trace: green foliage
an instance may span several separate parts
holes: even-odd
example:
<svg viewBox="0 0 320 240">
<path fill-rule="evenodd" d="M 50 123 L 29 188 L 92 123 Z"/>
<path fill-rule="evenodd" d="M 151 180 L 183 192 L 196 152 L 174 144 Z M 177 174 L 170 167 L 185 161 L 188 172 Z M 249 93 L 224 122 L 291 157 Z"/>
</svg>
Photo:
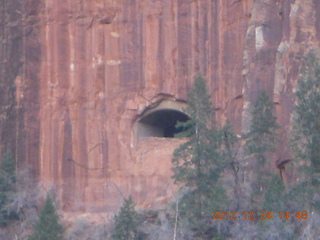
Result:
<svg viewBox="0 0 320 240">
<path fill-rule="evenodd" d="M 319 210 L 318 206 L 319 200 L 317 196 L 320 189 L 320 134 L 320 66 L 317 58 L 314 52 L 311 52 L 306 55 L 302 66 L 297 84 L 296 97 L 297 102 L 294 109 L 292 123 L 293 126 L 291 143 L 296 163 L 299 167 L 300 179 L 299 183 L 289 192 L 292 194 L 296 194 L 295 203 L 298 206 L 302 206 L 309 210 L 313 207 L 314 209 Z"/>
<path fill-rule="evenodd" d="M 5 152 L 1 162 L 0 169 L 0 189 L 1 193 L 9 192 L 10 191 L 14 190 L 15 174 L 15 161 L 11 154 L 10 150 L 5 151 Z"/>
<path fill-rule="evenodd" d="M 194 133 L 194 122 L 190 119 L 185 122 L 180 122 L 179 120 L 175 126 L 176 129 L 182 129 L 181 132 L 174 134 L 174 137 L 183 138 L 189 137 L 193 135 Z"/>
<path fill-rule="evenodd" d="M 221 171 L 223 167 L 223 157 L 220 151 L 222 140 L 222 132 L 214 129 L 214 110 L 206 87 L 205 80 L 199 75 L 197 75 L 193 87 L 188 94 L 188 105 L 185 111 L 191 119 L 187 122 L 178 124 L 188 130 L 185 135 L 188 139 L 175 150 L 172 160 L 173 166 L 173 177 L 174 181 L 184 187 L 186 190 L 181 200 L 181 215 L 186 221 L 190 229 L 200 232 L 204 232 L 208 225 L 205 221 L 210 218 L 211 212 L 215 209 L 222 210 L 227 203 L 225 191 L 222 186 L 219 180 Z"/>
<path fill-rule="evenodd" d="M 133 240 L 137 239 L 137 227 L 138 225 L 136 220 L 137 218 L 137 214 L 135 210 L 135 206 L 131 196 L 128 197 L 130 198 L 124 200 L 123 206 L 121 208 L 119 214 L 114 217 L 115 225 L 114 229 L 112 233 L 112 239 L 117 240 Z"/>
<path fill-rule="evenodd" d="M 255 208 L 259 206 L 263 195 L 267 187 L 270 180 L 271 175 L 269 171 L 265 169 L 265 163 L 269 161 L 266 160 L 275 149 L 275 144 L 277 140 L 276 131 L 280 126 L 276 123 L 276 117 L 274 113 L 274 105 L 272 101 L 265 91 L 263 89 L 258 96 L 251 113 L 252 115 L 252 120 L 251 124 L 250 129 L 246 137 L 245 149 L 248 154 L 253 154 L 257 161 L 256 170 L 256 174 L 257 178 L 252 188 L 252 207 Z"/>
<path fill-rule="evenodd" d="M 289 207 L 286 194 L 285 187 L 281 179 L 278 174 L 273 174 L 270 181 L 265 193 L 261 206 L 261 210 L 267 212 L 271 211 L 272 218 L 267 218 L 262 221 L 258 221 L 258 229 L 260 233 L 263 237 L 263 239 L 292 239 L 294 232 L 292 228 L 294 226 L 288 226 L 287 222 L 284 222 L 283 219 L 279 219 L 277 215 L 280 210 L 284 212 L 289 210 Z"/>
<path fill-rule="evenodd" d="M 194 85 L 192 89 L 188 93 L 188 105 L 185 109 L 185 113 L 189 116 L 189 120 L 185 122 L 180 122 L 175 126 L 178 128 L 182 127 L 186 131 L 183 131 L 179 134 L 176 135 L 179 137 L 190 137 L 190 138 L 194 137 L 205 136 L 204 131 L 208 130 L 208 128 L 212 127 L 213 123 L 213 119 L 214 109 L 212 104 L 210 100 L 211 97 L 207 91 L 205 80 L 204 80 L 199 73 L 195 78 Z"/>
<path fill-rule="evenodd" d="M 47 196 L 43 206 L 38 215 L 39 219 L 38 220 L 34 226 L 34 231 L 32 235 L 27 239 L 29 240 L 59 240 L 63 239 L 64 227 L 60 224 L 59 219 L 59 217 L 56 211 L 56 209 L 50 196 L 48 194 Z"/>
<path fill-rule="evenodd" d="M 12 156 L 11 152 L 9 149 L 5 151 L 1 164 L 1 169 L 8 174 L 11 179 L 14 180 L 15 178 L 15 161 Z"/>
<path fill-rule="evenodd" d="M 275 212 L 282 211 L 284 208 L 284 198 L 285 188 L 283 183 L 281 179 L 278 175 L 274 174 L 271 179 L 265 193 L 264 200 L 262 204 L 262 210 Z"/>
<path fill-rule="evenodd" d="M 280 127 L 276 122 L 276 117 L 274 113 L 274 105 L 272 101 L 265 91 L 263 90 L 258 96 L 251 113 L 252 115 L 252 121 L 251 125 L 250 130 L 246 137 L 246 149 L 249 154 L 254 154 L 261 165 L 263 165 L 266 161 L 268 151 L 271 152 L 275 149 L 274 145 L 276 141 L 276 130 Z"/>
<path fill-rule="evenodd" d="M 4 209 L 6 202 L 7 198 L 5 193 L 0 193 L 0 226 L 3 227 L 7 225 L 7 215 L 5 210 Z"/>
<path fill-rule="evenodd" d="M 294 210 L 307 209 L 305 210 L 310 209 L 310 200 L 311 200 L 314 193 L 314 189 L 306 181 L 302 181 L 293 186 L 290 190 L 287 195 L 288 196 L 287 198 L 289 202 L 293 209 Z"/>
<path fill-rule="evenodd" d="M 3 226 L 2 227 L 7 225 L 9 220 L 15 219 L 17 217 L 15 213 L 14 212 L 10 212 L 6 209 L 6 205 L 7 205 L 9 201 L 8 196 L 11 192 L 15 191 L 15 161 L 11 154 L 10 150 L 6 150 L 3 156 L 0 166 L 0 226 Z"/>
<path fill-rule="evenodd" d="M 297 98 L 297 103 L 294 110 L 293 117 L 293 130 L 292 139 L 295 155 L 297 159 L 304 160 L 305 165 L 310 166 L 310 172 L 320 172 L 320 150 L 319 146 L 320 142 L 320 66 L 314 53 L 312 52 L 307 55 L 303 64 L 297 84 L 296 96 Z"/>
<path fill-rule="evenodd" d="M 185 123 L 179 123 L 179 126 L 186 127 L 188 130 L 188 141 L 180 146 L 176 149 L 172 160 L 174 173 L 173 178 L 177 183 L 185 183 L 187 186 L 192 187 L 203 185 L 201 179 L 194 176 L 211 175 L 216 181 L 219 176 L 218 171 L 211 172 L 214 168 L 218 168 L 222 163 L 219 151 L 217 150 L 221 142 L 219 133 L 213 129 L 213 107 L 210 101 L 210 96 L 207 92 L 204 79 L 199 74 L 195 80 L 194 87 L 188 92 L 188 105 L 185 111 L 191 119 Z"/>
</svg>

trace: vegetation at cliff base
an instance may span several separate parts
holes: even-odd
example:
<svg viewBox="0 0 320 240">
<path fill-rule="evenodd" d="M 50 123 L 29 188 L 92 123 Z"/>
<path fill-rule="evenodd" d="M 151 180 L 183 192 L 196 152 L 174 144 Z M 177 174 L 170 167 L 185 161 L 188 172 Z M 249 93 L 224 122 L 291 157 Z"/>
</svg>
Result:
<svg viewBox="0 0 320 240">
<path fill-rule="evenodd" d="M 305 58 L 297 84 L 296 95 L 297 101 L 294 109 L 292 121 L 292 137 L 291 141 L 296 165 L 299 170 L 299 183 L 291 190 L 295 192 L 301 192 L 296 196 L 298 205 L 307 209 L 320 210 L 320 197 L 319 193 L 320 189 L 320 121 L 320 68 L 319 61 L 316 56 L 315 52 L 310 52 Z"/>
<path fill-rule="evenodd" d="M 250 121 L 246 132 L 234 132 L 233 127 L 227 119 L 221 127 L 215 120 L 217 115 L 204 79 L 200 74 L 195 77 L 194 82 L 188 93 L 188 106 L 182 111 L 190 118 L 185 122 L 178 122 L 176 127 L 183 130 L 175 135 L 184 140 L 170 139 L 165 140 L 182 143 L 174 151 L 172 158 L 172 178 L 177 186 L 177 193 L 170 203 L 158 209 L 149 209 L 144 212 L 136 212 L 135 204 L 131 196 L 126 199 L 113 220 L 113 225 L 109 222 L 97 226 L 82 218 L 66 231 L 60 220 L 53 200 L 48 194 L 36 218 L 27 209 L 36 208 L 36 194 L 30 197 L 31 187 L 26 185 L 28 178 L 19 176 L 14 158 L 9 150 L 3 152 L 0 164 L 0 239 L 55 240 L 59 239 L 78 240 L 100 239 L 127 240 L 160 240 L 164 239 L 183 240 L 227 240 L 231 239 L 286 240 L 317 239 L 320 234 L 319 226 L 320 216 L 320 80 L 320 65 L 316 54 L 311 52 L 303 60 L 300 74 L 295 89 L 296 97 L 292 113 L 290 135 L 290 158 L 276 159 L 279 155 L 279 133 L 280 127 L 275 112 L 272 94 L 262 89 L 250 103 Z"/>
<path fill-rule="evenodd" d="M 137 214 L 135 210 L 135 205 L 133 201 L 131 196 L 130 196 L 126 199 L 124 199 L 124 202 L 121 208 L 120 207 L 120 212 L 114 218 L 114 228 L 112 234 L 112 239 L 115 240 L 136 240 L 138 235 L 137 228 L 138 225 L 137 220 Z"/>
<path fill-rule="evenodd" d="M 14 211 L 9 210 L 9 209 L 5 207 L 10 203 L 10 200 L 9 195 L 15 191 L 15 182 L 16 178 L 15 167 L 15 161 L 11 154 L 10 150 L 6 150 L 1 161 L 0 168 L 0 226 L 4 227 L 8 224 L 10 220 L 17 219 L 18 217 L 17 213 Z"/>
<path fill-rule="evenodd" d="M 34 230 L 32 234 L 28 239 L 29 240 L 59 240 L 63 239 L 64 228 L 60 222 L 57 212 L 51 197 L 48 194 L 40 211 L 38 217 L 39 218 L 37 222 L 36 222 L 34 226 Z"/>
<path fill-rule="evenodd" d="M 223 187 L 220 181 L 220 174 L 223 168 L 223 157 L 219 150 L 222 143 L 221 136 L 221 131 L 218 130 L 214 121 L 214 109 L 210 100 L 211 96 L 208 93 L 205 81 L 200 75 L 195 76 L 194 86 L 188 91 L 188 105 L 185 111 L 191 119 L 185 123 L 179 123 L 178 126 L 188 130 L 180 134 L 181 137 L 187 136 L 187 141 L 178 147 L 175 151 L 172 159 L 173 167 L 173 178 L 175 182 L 184 188 L 180 202 L 179 214 L 183 220 L 185 225 L 194 232 L 194 238 L 210 238 L 214 235 L 216 231 L 210 223 L 211 213 L 212 209 L 218 209 L 223 210 L 227 205 L 227 196 Z"/>
<path fill-rule="evenodd" d="M 246 149 L 249 154 L 254 154 L 258 162 L 262 167 L 267 161 L 268 153 L 269 153 L 275 150 L 276 135 L 276 131 L 279 127 L 276 121 L 276 117 L 274 113 L 274 104 L 264 89 L 259 94 L 253 106 L 251 114 L 252 117 L 250 129 L 246 136 Z"/>
<path fill-rule="evenodd" d="M 271 158 L 271 154 L 275 151 L 275 144 L 277 139 L 276 134 L 276 130 L 280 127 L 277 123 L 277 119 L 274 112 L 274 103 L 270 98 L 266 91 L 262 90 L 258 95 L 257 99 L 254 103 L 253 108 L 251 112 L 251 124 L 249 132 L 246 135 L 245 150 L 248 156 L 255 160 L 256 177 L 252 184 L 252 200 L 251 207 L 256 210 L 259 206 L 270 180 L 271 176 L 271 168 L 269 159 Z"/>
</svg>

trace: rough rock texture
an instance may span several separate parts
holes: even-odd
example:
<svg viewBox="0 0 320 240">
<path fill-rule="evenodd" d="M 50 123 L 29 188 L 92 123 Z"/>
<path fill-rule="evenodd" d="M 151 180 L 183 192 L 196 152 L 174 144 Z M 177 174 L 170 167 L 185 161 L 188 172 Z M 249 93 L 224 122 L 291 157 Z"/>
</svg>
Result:
<svg viewBox="0 0 320 240">
<path fill-rule="evenodd" d="M 24 1 L 18 0 L 0 0 L 0 17 L 1 21 L 0 36 L 0 69 L 1 73 L 0 78 L 0 119 L 1 153 L 6 149 L 10 149 L 12 153 L 16 158 L 18 167 L 24 167 L 26 162 L 30 167 L 30 169 L 34 176 L 39 176 L 39 133 L 40 119 L 39 96 L 40 88 L 39 74 L 41 67 L 41 45 L 38 37 L 39 35 L 40 1 L 34 0 L 28 0 Z"/>
<path fill-rule="evenodd" d="M 11 145 L 20 165 L 27 163 L 46 189 L 56 185 L 64 210 L 94 212 L 105 210 L 112 212 L 118 208 L 123 195 L 132 194 L 140 206 L 156 206 L 166 201 L 173 193 L 170 168 L 170 158 L 173 150 L 180 142 L 175 139 L 135 139 L 134 123 L 145 108 L 162 98 L 186 100 L 186 92 L 197 72 L 201 72 L 207 80 L 217 111 L 216 119 L 222 124 L 227 118 L 232 122 L 238 135 L 246 131 L 250 123 L 249 114 L 252 104 L 260 89 L 265 88 L 274 99 L 279 122 L 283 127 L 283 143 L 273 161 L 289 157 L 289 149 L 285 148 L 294 98 L 293 91 L 302 57 L 311 47 L 318 47 L 320 36 L 320 2 L 315 0 L 140 0 L 1 0 L 0 13 L 1 22 L 0 37 L 1 44 L 0 55 L 1 66 L 0 99 L 1 117 L 0 122 L 1 150 Z"/>
<path fill-rule="evenodd" d="M 21 81 L 21 75 L 22 55 L 22 39 L 21 12 L 21 3 L 18 1 L 8 1 L 0 0 L 0 23 L 1 21 L 0 30 L 0 79 L 1 77 L 0 86 L 0 131 L 1 153 L 6 148 L 10 147 L 11 152 L 16 153 L 17 149 L 16 148 L 17 141 L 16 134 L 19 134 L 19 124 L 23 121 L 19 121 L 17 116 L 20 115 L 19 109 L 16 108 L 17 102 L 15 96 L 15 84 L 19 84 Z"/>
</svg>

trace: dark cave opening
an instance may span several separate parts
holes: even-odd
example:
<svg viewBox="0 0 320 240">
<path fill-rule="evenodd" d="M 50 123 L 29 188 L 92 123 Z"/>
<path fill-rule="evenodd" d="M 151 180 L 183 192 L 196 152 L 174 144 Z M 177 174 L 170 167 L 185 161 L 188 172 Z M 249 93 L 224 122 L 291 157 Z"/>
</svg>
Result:
<svg viewBox="0 0 320 240">
<path fill-rule="evenodd" d="M 177 122 L 185 122 L 190 119 L 187 115 L 180 111 L 168 109 L 161 109 L 150 113 L 142 118 L 138 121 L 138 137 L 158 137 L 173 138 L 178 133 L 182 131 L 182 128 L 177 129 L 176 126 Z"/>
</svg>

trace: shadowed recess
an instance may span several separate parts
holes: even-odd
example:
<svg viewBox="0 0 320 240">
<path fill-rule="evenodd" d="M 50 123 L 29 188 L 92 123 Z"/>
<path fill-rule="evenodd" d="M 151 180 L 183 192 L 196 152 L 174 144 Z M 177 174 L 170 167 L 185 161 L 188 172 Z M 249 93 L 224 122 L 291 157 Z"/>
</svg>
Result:
<svg viewBox="0 0 320 240">
<path fill-rule="evenodd" d="M 138 122 L 138 137 L 161 137 L 172 138 L 178 133 L 182 131 L 182 128 L 176 128 L 175 126 L 179 120 L 179 122 L 186 122 L 190 118 L 185 114 L 176 110 L 166 109 L 162 109 L 153 112 L 141 118 Z"/>
</svg>

